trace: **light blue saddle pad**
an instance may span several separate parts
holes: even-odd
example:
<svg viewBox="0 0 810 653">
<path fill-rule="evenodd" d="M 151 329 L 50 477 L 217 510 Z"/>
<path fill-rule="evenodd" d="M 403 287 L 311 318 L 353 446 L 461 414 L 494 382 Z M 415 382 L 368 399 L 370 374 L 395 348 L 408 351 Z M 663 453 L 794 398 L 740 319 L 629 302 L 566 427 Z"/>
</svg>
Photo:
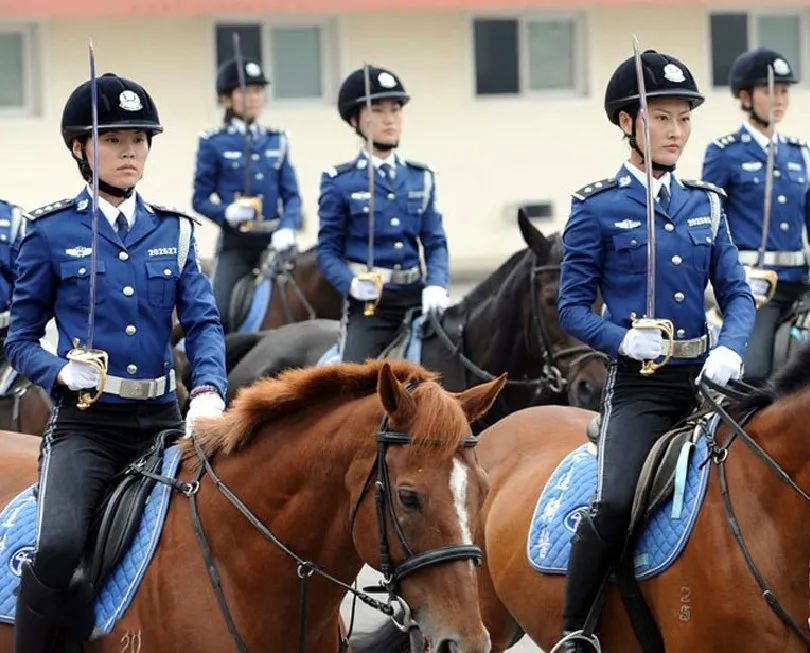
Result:
<svg viewBox="0 0 810 653">
<path fill-rule="evenodd" d="M 254 292 L 249 309 L 239 328 L 239 332 L 259 332 L 262 322 L 272 298 L 273 280 L 272 275 L 268 275 L 259 283 Z"/>
<path fill-rule="evenodd" d="M 405 359 L 415 364 L 421 364 L 422 337 L 421 339 L 422 328 L 425 318 L 422 314 L 413 320 L 411 324 L 410 337 L 405 352 Z M 341 362 L 341 356 L 338 345 L 335 345 L 322 355 L 317 364 L 319 366 Z"/>
<path fill-rule="evenodd" d="M 597 460 L 593 446 L 585 444 L 571 452 L 559 465 L 547 483 L 534 511 L 528 537 L 527 549 L 529 564 L 541 573 L 564 574 L 567 567 L 572 538 L 582 514 L 588 507 L 596 491 L 597 479 Z M 682 453 L 679 461 L 674 495 L 651 516 L 637 542 L 635 557 L 636 578 L 640 580 L 651 578 L 668 568 L 683 551 L 695 522 L 704 498 L 711 464 L 701 465 L 706 459 L 708 449 L 705 437 L 700 437 L 694 445 Z"/>
<path fill-rule="evenodd" d="M 160 536 L 173 489 L 162 483 L 156 483 L 147 501 L 139 528 L 127 552 L 118 567 L 109 574 L 97 595 L 94 607 L 95 617 L 94 637 L 109 633 L 130 604 L 152 558 Z M 33 556 L 37 522 L 37 507 L 32 486 L 15 498 L 0 514 L 0 623 L 13 623 L 16 606 L 15 593 L 20 581 L 21 564 Z M 180 459 L 180 447 L 174 446 L 166 450 L 162 471 L 164 476 L 175 477 Z"/>
</svg>

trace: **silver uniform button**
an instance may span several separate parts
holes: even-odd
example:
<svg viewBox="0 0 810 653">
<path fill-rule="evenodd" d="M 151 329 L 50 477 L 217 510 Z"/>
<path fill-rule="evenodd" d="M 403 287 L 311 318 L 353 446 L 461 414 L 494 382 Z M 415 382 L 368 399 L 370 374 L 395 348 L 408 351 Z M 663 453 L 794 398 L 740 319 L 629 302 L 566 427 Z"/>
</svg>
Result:
<svg viewBox="0 0 810 653">
<path fill-rule="evenodd" d="M 675 292 L 673 296 L 674 300 L 678 303 L 682 303 L 685 299 L 685 294 L 681 292 Z"/>
<path fill-rule="evenodd" d="M 405 245 L 401 242 L 398 241 L 394 243 L 394 248 L 397 249 L 402 249 L 404 246 Z"/>
<path fill-rule="evenodd" d="M 394 200 L 396 196 L 395 195 L 392 191 L 391 193 L 388 193 L 386 197 L 387 197 L 388 200 Z"/>
<path fill-rule="evenodd" d="M 787 199 L 785 195 L 780 195 L 777 197 L 777 201 L 781 204 L 785 204 L 787 201 Z"/>
<path fill-rule="evenodd" d="M 783 223 L 780 223 L 780 229 L 783 231 L 787 231 L 791 228 L 790 227 L 789 223 L 785 222 L 781 222 Z"/>
<path fill-rule="evenodd" d="M 78 274 L 81 276 L 85 274 L 86 274 L 87 271 L 85 267 L 81 267 L 80 269 L 79 267 Z"/>
<path fill-rule="evenodd" d="M 129 258 L 129 254 L 125 251 L 120 251 L 118 255 L 119 260 L 123 261 L 127 261 Z"/>
<path fill-rule="evenodd" d="M 260 157 L 259 154 L 253 153 L 251 158 L 252 158 L 253 161 L 258 161 Z"/>
<path fill-rule="evenodd" d="M 683 329 L 678 329 L 676 332 L 676 336 L 679 338 L 684 338 L 685 336 L 685 330 Z"/>
<path fill-rule="evenodd" d="M 392 217 L 390 221 L 390 225 L 395 227 L 400 226 L 400 219 L 396 217 Z"/>
<path fill-rule="evenodd" d="M 137 366 L 134 364 L 129 364 L 127 367 L 127 372 L 132 375 L 136 374 L 138 370 Z"/>
<path fill-rule="evenodd" d="M 671 232 L 674 231 L 675 226 L 671 223 L 667 223 L 664 228 L 667 232 Z"/>
<path fill-rule="evenodd" d="M 135 291 L 133 287 L 129 286 L 125 286 L 122 291 L 125 296 L 129 297 L 133 295 Z"/>
<path fill-rule="evenodd" d="M 638 242 L 636 239 L 632 239 L 630 243 L 631 245 L 631 247 L 636 247 L 638 246 Z"/>
<path fill-rule="evenodd" d="M 712 238 L 710 236 L 706 236 L 706 238 L 705 239 L 708 244 L 712 244 Z"/>
<path fill-rule="evenodd" d="M 395 264 L 393 267 L 393 269 L 397 270 L 401 270 L 401 267 L 403 267 L 399 264 Z"/>
<path fill-rule="evenodd" d="M 255 174 L 255 179 L 260 181 L 263 180 L 264 176 L 263 173 L 259 172 Z"/>
<path fill-rule="evenodd" d="M 166 267 L 163 271 L 164 276 L 169 277 L 173 274 L 172 273 L 171 269 L 167 268 Z"/>
<path fill-rule="evenodd" d="M 682 258 L 678 255 L 674 255 L 671 260 L 674 265 L 680 265 L 682 262 Z"/>
<path fill-rule="evenodd" d="M 134 335 L 137 331 L 137 329 L 135 325 L 126 325 L 125 331 L 126 335 L 130 336 Z"/>
<path fill-rule="evenodd" d="M 774 170 L 774 177 L 778 178 L 781 177 L 781 172 L 778 170 Z"/>
<path fill-rule="evenodd" d="M 369 211 L 369 207 L 364 205 L 363 210 L 364 213 L 368 213 Z"/>
</svg>

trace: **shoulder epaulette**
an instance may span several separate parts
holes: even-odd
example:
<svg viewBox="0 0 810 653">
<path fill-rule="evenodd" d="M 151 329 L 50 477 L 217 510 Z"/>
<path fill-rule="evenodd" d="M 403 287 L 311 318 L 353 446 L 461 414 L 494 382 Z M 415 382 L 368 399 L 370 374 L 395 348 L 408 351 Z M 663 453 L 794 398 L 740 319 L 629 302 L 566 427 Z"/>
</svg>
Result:
<svg viewBox="0 0 810 653">
<path fill-rule="evenodd" d="M 406 160 L 403 162 L 410 166 L 418 169 L 423 170 L 429 171 L 436 174 L 436 170 L 428 164 L 411 160 Z"/>
<path fill-rule="evenodd" d="M 684 186 L 713 192 L 718 194 L 723 197 L 727 196 L 723 188 L 717 186 L 710 182 L 702 180 L 693 180 L 681 179 L 681 181 Z"/>
<path fill-rule="evenodd" d="M 64 210 L 74 206 L 76 202 L 76 198 L 66 198 L 31 211 L 27 216 L 31 219 L 36 219 L 50 215 Z"/>
<path fill-rule="evenodd" d="M 807 147 L 808 143 L 806 140 L 794 137 L 785 137 L 785 140 L 789 143 L 801 147 Z"/>
<path fill-rule="evenodd" d="M 276 128 L 268 126 L 264 126 L 265 133 L 272 134 L 282 135 L 287 136 L 287 129 L 283 128 Z"/>
<path fill-rule="evenodd" d="M 326 169 L 327 170 L 323 171 L 331 177 L 335 177 L 340 174 L 350 171 L 356 167 L 356 161 L 351 161 L 349 162 L 341 163 Z"/>
<path fill-rule="evenodd" d="M 144 203 L 145 210 L 162 215 L 166 215 L 182 217 L 190 220 L 198 224 L 201 222 L 197 218 L 186 213 L 180 210 L 175 207 L 171 207 Z"/>
<path fill-rule="evenodd" d="M 225 126 L 217 126 L 219 127 L 214 127 L 207 129 L 203 131 L 199 135 L 201 139 L 207 139 L 223 131 Z"/>
<path fill-rule="evenodd" d="M 740 137 L 737 132 L 732 132 L 713 141 L 713 144 L 722 149 L 728 145 L 739 141 Z"/>
<path fill-rule="evenodd" d="M 583 200 L 605 190 L 616 187 L 618 184 L 618 180 L 615 177 L 611 178 L 607 178 L 588 184 L 571 195 L 576 199 Z"/>
</svg>

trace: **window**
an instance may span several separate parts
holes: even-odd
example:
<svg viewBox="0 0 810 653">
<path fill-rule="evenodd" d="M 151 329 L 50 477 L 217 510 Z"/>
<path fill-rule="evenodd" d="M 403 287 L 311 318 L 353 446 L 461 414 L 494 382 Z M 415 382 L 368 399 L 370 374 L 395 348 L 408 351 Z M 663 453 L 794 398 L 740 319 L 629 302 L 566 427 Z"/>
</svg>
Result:
<svg viewBox="0 0 810 653">
<path fill-rule="evenodd" d="M 0 111 L 7 113 L 24 113 L 29 114 L 35 112 L 37 96 L 35 86 L 37 77 L 34 58 L 35 50 L 35 28 L 31 26 L 0 26 Z"/>
<path fill-rule="evenodd" d="M 477 95 L 497 95 L 533 92 L 558 92 L 584 94 L 585 90 L 583 25 L 581 18 L 568 16 L 558 17 L 544 17 L 500 18 L 480 18 L 475 20 L 473 25 L 476 89 Z"/>
<path fill-rule="evenodd" d="M 730 68 L 736 57 L 748 50 L 758 47 L 767 47 L 778 51 L 788 59 L 797 77 L 801 78 L 803 66 L 802 55 L 803 50 L 801 17 L 797 14 L 787 13 L 749 12 L 739 13 L 715 13 L 710 16 L 711 48 L 712 56 L 712 82 L 715 87 L 727 86 Z"/>
<path fill-rule="evenodd" d="M 239 33 L 243 55 L 260 61 L 270 82 L 268 94 L 278 100 L 321 99 L 327 96 L 329 77 L 327 73 L 331 31 L 325 23 L 308 24 L 276 23 L 269 24 L 255 23 L 240 24 L 223 22 L 216 25 L 216 46 L 217 66 L 233 56 L 232 33 Z"/>
</svg>

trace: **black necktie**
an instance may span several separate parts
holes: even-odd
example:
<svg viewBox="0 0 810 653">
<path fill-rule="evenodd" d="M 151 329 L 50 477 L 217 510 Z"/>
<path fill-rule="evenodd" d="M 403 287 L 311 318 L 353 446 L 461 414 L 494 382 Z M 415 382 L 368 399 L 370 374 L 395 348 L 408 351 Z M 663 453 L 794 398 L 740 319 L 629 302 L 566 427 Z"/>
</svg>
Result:
<svg viewBox="0 0 810 653">
<path fill-rule="evenodd" d="M 669 208 L 670 202 L 670 194 L 668 189 L 666 185 L 662 184 L 660 188 L 658 196 L 659 204 L 662 210 L 666 212 Z"/>
<path fill-rule="evenodd" d="M 123 241 L 126 237 L 129 231 L 129 225 L 125 215 L 120 211 L 116 218 L 116 225 L 119 238 Z"/>
<path fill-rule="evenodd" d="M 384 163 L 379 166 L 380 171 L 385 178 L 389 179 L 393 179 L 393 170 L 392 166 L 388 163 Z"/>
</svg>

